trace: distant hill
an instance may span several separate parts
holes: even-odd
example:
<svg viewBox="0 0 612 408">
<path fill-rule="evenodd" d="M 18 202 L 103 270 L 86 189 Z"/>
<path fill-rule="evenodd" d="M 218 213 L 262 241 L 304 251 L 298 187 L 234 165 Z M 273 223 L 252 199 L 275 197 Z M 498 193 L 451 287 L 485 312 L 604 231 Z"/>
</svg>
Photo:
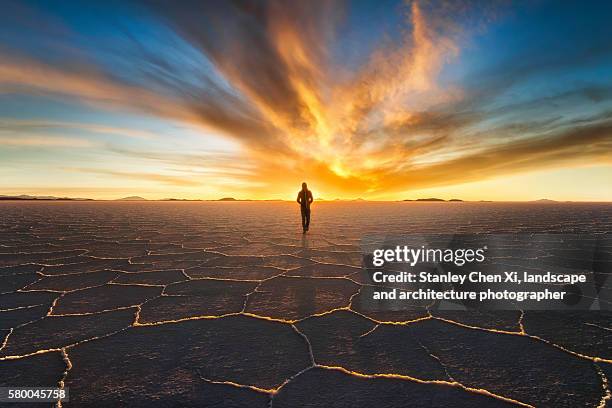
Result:
<svg viewBox="0 0 612 408">
<path fill-rule="evenodd" d="M 0 200 L 30 200 L 35 201 L 33 200 L 46 201 L 91 201 L 91 199 L 85 198 L 74 198 L 66 197 L 44 196 L 36 196 L 24 195 L 14 196 L 4 195 L 0 195 Z"/>
<path fill-rule="evenodd" d="M 146 201 L 146 199 L 142 197 L 138 196 L 130 196 L 122 198 L 121 198 L 116 201 Z"/>
<path fill-rule="evenodd" d="M 542 203 L 558 203 L 557 201 L 548 199 L 538 199 L 540 200 L 535 200 L 531 202 Z"/>
<path fill-rule="evenodd" d="M 402 201 L 407 201 L 426 202 L 463 202 L 463 200 L 459 199 L 454 199 L 446 200 L 438 198 L 422 198 L 418 199 L 406 199 Z"/>
<path fill-rule="evenodd" d="M 418 199 L 413 199 L 415 200 L 410 199 L 402 200 L 404 201 L 408 201 L 427 202 L 442 202 L 446 201 L 446 200 L 438 198 L 422 198 Z"/>
<path fill-rule="evenodd" d="M 232 197 L 225 197 L 223 198 L 222 198 L 216 201 L 238 201 L 238 200 Z"/>
</svg>

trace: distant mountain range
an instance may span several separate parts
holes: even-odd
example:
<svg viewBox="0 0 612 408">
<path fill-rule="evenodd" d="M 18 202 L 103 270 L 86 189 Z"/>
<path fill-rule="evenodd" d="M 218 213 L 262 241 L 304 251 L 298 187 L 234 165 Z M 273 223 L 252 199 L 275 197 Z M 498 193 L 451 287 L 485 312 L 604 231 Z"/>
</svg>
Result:
<svg viewBox="0 0 612 408">
<path fill-rule="evenodd" d="M 464 200 L 458 199 L 454 199 L 446 200 L 438 198 L 419 198 L 421 199 L 417 199 L 411 200 L 413 199 L 406 199 L 402 201 L 408 201 L 427 202 L 461 202 Z"/>
<path fill-rule="evenodd" d="M 205 199 L 207 200 L 197 199 L 167 198 L 156 200 L 148 200 L 140 196 L 128 196 L 111 201 L 218 201 L 225 202 L 248 201 L 264 201 L 268 202 L 275 201 L 288 201 L 280 199 L 257 200 L 249 199 L 239 199 L 232 197 L 225 197 L 218 199 Z M 89 198 L 69 197 L 45 196 L 27 195 L 0 195 L 0 201 L 12 200 L 37 201 L 96 201 Z M 447 200 L 439 198 L 432 197 L 428 198 L 406 199 L 399 201 L 408 202 L 462 202 L 465 200 L 457 199 L 451 199 Z M 573 201 L 558 201 L 544 198 L 536 200 L 524 201 L 530 203 L 550 204 L 561 203 L 570 203 Z M 362 198 L 350 199 L 341 199 L 337 198 L 333 200 L 329 200 L 318 197 L 314 201 L 323 201 L 362 202 L 369 201 Z M 480 200 L 480 202 L 492 202 L 489 200 Z"/>
<path fill-rule="evenodd" d="M 57 197 L 53 196 L 38 196 L 22 195 L 14 196 L 4 195 L 0 195 L 0 200 L 29 200 L 52 201 L 92 201 L 92 199 L 84 198 Z"/>
<path fill-rule="evenodd" d="M 252 199 L 238 199 L 231 197 L 225 197 L 215 200 L 205 200 L 208 201 L 220 201 L 227 202 L 244 201 L 248 202 L 253 201 L 263 201 L 267 202 L 274 201 L 285 201 L 287 200 L 277 199 L 256 199 L 258 200 Z"/>
</svg>

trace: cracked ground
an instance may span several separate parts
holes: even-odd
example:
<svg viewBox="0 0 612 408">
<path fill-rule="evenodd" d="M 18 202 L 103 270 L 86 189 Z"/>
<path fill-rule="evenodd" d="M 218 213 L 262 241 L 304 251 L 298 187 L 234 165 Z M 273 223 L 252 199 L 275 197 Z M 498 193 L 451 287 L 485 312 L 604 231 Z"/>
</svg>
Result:
<svg viewBox="0 0 612 408">
<path fill-rule="evenodd" d="M 360 240 L 365 234 L 466 233 L 551 233 L 594 234 L 609 233 L 612 226 L 612 206 L 606 204 L 402 203 L 314 203 L 311 233 L 301 234 L 298 209 L 294 203 L 273 202 L 195 203 L 155 202 L 2 202 L 0 212 L 0 386 L 69 387 L 71 401 L 56 405 L 109 407 L 188 406 L 215 407 L 485 407 L 508 406 L 559 407 L 604 407 L 612 405 L 608 378 L 612 380 L 612 314 L 603 311 L 567 312 L 520 311 L 478 312 L 441 312 L 422 307 L 391 311 L 373 311 L 364 306 L 374 287 L 362 277 Z M 612 251 L 612 246 L 604 243 L 603 251 Z"/>
</svg>

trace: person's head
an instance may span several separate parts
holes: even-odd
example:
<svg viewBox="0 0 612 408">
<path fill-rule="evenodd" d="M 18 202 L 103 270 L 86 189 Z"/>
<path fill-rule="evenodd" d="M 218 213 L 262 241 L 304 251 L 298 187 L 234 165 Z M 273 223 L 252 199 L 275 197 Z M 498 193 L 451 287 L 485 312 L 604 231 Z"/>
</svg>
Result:
<svg viewBox="0 0 612 408">
<path fill-rule="evenodd" d="M 304 182 L 302 184 L 302 190 L 307 190 L 307 184 L 308 183 Z"/>
</svg>

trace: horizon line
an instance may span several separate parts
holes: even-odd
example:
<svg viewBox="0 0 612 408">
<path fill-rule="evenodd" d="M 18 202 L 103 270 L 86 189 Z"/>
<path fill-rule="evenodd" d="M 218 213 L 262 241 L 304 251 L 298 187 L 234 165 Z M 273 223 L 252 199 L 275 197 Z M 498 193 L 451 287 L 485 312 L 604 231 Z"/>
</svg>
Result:
<svg viewBox="0 0 612 408">
<path fill-rule="evenodd" d="M 96 198 L 57 196 L 48 195 L 40 196 L 24 194 L 16 195 L 6 195 L 0 194 L 0 201 L 121 201 L 128 202 L 133 201 L 137 202 L 148 201 L 182 201 L 231 202 L 274 201 L 291 202 L 296 201 L 291 199 L 275 198 L 262 199 L 252 198 L 236 198 L 229 196 L 218 198 L 178 198 L 172 197 L 156 199 L 146 198 L 139 196 L 129 196 L 117 198 Z M 429 203 L 442 202 L 446 203 L 467 202 L 471 203 L 486 202 L 544 203 L 612 203 L 612 200 L 559 200 L 544 198 L 528 200 L 515 200 L 461 199 L 455 198 L 449 199 L 445 199 L 434 197 L 416 198 L 396 199 L 370 199 L 358 197 L 359 198 L 334 198 L 330 199 L 318 197 L 314 201 L 323 202 L 404 202 Z"/>
</svg>

